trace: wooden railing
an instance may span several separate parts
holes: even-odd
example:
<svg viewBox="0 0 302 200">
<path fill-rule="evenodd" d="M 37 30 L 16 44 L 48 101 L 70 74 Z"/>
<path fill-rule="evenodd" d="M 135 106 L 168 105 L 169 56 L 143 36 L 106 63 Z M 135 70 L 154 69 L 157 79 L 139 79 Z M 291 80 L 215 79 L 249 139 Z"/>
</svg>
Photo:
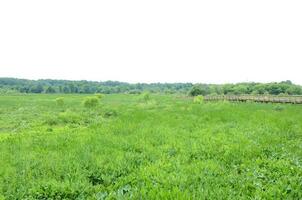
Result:
<svg viewBox="0 0 302 200">
<path fill-rule="evenodd" d="M 222 101 L 226 100 L 227 101 L 244 102 L 248 101 L 266 103 L 285 103 L 298 104 L 302 104 L 302 96 L 271 96 L 261 95 L 257 96 L 249 95 L 219 95 L 215 96 L 205 96 L 204 99 L 206 101 Z"/>
</svg>

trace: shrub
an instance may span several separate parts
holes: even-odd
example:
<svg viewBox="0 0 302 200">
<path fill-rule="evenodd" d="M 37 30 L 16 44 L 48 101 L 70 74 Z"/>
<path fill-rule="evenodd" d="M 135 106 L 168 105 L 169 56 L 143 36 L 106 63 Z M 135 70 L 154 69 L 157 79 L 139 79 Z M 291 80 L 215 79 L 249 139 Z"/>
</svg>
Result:
<svg viewBox="0 0 302 200">
<path fill-rule="evenodd" d="M 64 104 L 64 98 L 62 97 L 57 98 L 55 100 L 57 105 L 59 106 L 63 106 Z"/>
<path fill-rule="evenodd" d="M 98 93 L 94 95 L 97 97 L 100 101 L 103 97 L 103 94 Z"/>
<path fill-rule="evenodd" d="M 141 94 L 141 91 L 137 90 L 131 90 L 130 89 L 129 94 Z"/>
<path fill-rule="evenodd" d="M 150 100 L 150 93 L 148 92 L 144 92 L 142 95 L 142 99 L 146 102 Z"/>
<path fill-rule="evenodd" d="M 114 110 L 106 110 L 103 115 L 104 117 L 109 118 L 107 117 L 112 117 L 117 116 L 117 112 Z"/>
<path fill-rule="evenodd" d="M 193 102 L 196 103 L 201 104 L 202 103 L 204 98 L 203 97 L 202 95 L 199 95 L 195 97 L 194 98 Z"/>
<path fill-rule="evenodd" d="M 59 124 L 58 123 L 58 119 L 54 117 L 48 116 L 45 118 L 45 122 L 46 124 L 51 126 Z"/>
<path fill-rule="evenodd" d="M 286 93 L 282 93 L 278 94 L 278 96 L 288 96 L 288 94 Z"/>
<path fill-rule="evenodd" d="M 283 111 L 285 109 L 284 106 L 280 105 L 276 105 L 274 108 L 275 111 Z"/>
<path fill-rule="evenodd" d="M 83 105 L 87 108 L 89 108 L 96 107 L 99 103 L 99 99 L 96 97 L 88 97 L 83 101 Z"/>
<path fill-rule="evenodd" d="M 69 111 L 65 111 L 67 112 L 63 112 L 59 113 L 58 118 L 61 122 L 66 123 L 77 123 L 81 120 L 81 116 L 76 113 Z"/>
<path fill-rule="evenodd" d="M 189 95 L 191 96 L 206 95 L 210 93 L 210 90 L 208 85 L 204 84 L 197 84 L 199 85 L 194 85 L 190 91 L 189 90 Z"/>
</svg>

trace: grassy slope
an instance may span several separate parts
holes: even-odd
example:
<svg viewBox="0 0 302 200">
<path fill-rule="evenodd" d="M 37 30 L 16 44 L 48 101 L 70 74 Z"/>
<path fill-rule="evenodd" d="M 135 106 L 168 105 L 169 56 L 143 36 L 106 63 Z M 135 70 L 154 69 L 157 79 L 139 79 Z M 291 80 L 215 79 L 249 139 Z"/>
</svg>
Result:
<svg viewBox="0 0 302 200">
<path fill-rule="evenodd" d="M 81 105 L 84 95 L 64 95 L 65 101 L 64 107 L 57 106 L 54 101 L 59 95 L 29 95 L 27 96 L 0 96 L 0 194 L 8 199 L 41 198 L 100 199 L 104 198 L 183 199 L 208 199 L 287 198 L 302 198 L 302 106 L 296 105 L 248 104 L 218 103 L 193 104 L 191 99 L 173 96 L 152 96 L 150 102 L 144 103 L 137 95 L 109 95 L 103 98 L 101 105 L 94 109 L 86 109 Z"/>
</svg>

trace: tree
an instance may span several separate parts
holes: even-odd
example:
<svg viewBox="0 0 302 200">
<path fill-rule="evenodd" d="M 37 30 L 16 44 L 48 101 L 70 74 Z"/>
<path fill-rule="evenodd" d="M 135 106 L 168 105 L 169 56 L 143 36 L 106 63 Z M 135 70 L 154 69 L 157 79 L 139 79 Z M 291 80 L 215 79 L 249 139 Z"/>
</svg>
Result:
<svg viewBox="0 0 302 200">
<path fill-rule="evenodd" d="M 70 92 L 69 87 L 65 86 L 63 88 L 63 93 L 69 93 Z"/>
<path fill-rule="evenodd" d="M 44 91 L 43 86 L 39 84 L 39 85 L 34 86 L 29 90 L 33 93 L 42 93 Z"/>
<path fill-rule="evenodd" d="M 189 95 L 194 96 L 202 95 L 204 96 L 210 94 L 210 90 L 209 86 L 208 86 L 204 84 L 201 84 L 193 86 L 189 93 Z"/>
<path fill-rule="evenodd" d="M 49 86 L 45 91 L 45 93 L 55 93 L 57 91 L 51 86 Z"/>
<path fill-rule="evenodd" d="M 237 85 L 233 88 L 234 94 L 238 95 L 239 94 L 247 94 L 248 93 L 248 89 L 246 85 Z"/>
</svg>

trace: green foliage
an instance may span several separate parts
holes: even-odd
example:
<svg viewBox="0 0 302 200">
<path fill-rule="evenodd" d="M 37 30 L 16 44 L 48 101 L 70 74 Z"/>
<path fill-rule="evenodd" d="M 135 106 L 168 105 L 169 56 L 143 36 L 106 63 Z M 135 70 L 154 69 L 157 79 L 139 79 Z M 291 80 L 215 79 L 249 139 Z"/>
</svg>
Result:
<svg viewBox="0 0 302 200">
<path fill-rule="evenodd" d="M 55 100 L 57 105 L 59 106 L 63 106 L 64 104 L 64 98 L 62 97 L 57 98 Z"/>
<path fill-rule="evenodd" d="M 0 95 L 3 94 L 7 95 L 14 94 L 18 94 L 18 91 L 13 90 L 8 88 L 6 89 L 0 88 Z"/>
<path fill-rule="evenodd" d="M 127 93 L 132 94 L 141 94 L 142 92 L 141 91 L 136 89 L 137 90 L 131 90 Z"/>
<path fill-rule="evenodd" d="M 42 93 L 44 90 L 43 86 L 41 84 L 37 84 L 37 85 L 32 87 L 30 90 L 30 92 L 35 93 Z"/>
<path fill-rule="evenodd" d="M 56 93 L 56 90 L 51 86 L 47 87 L 47 89 L 45 91 L 45 93 Z"/>
<path fill-rule="evenodd" d="M 52 182 L 50 183 L 44 184 L 37 187 L 32 190 L 27 196 L 27 198 L 34 199 L 76 199 L 80 197 L 83 192 L 78 189 L 73 188 L 71 187 L 66 183 L 64 184 L 56 182 Z"/>
<path fill-rule="evenodd" d="M 99 103 L 99 98 L 95 97 L 86 97 L 83 102 L 83 105 L 87 108 L 91 108 L 96 107 Z"/>
<path fill-rule="evenodd" d="M 189 95 L 193 96 L 202 95 L 209 95 L 214 93 L 220 95 L 226 94 L 233 95 L 253 94 L 254 95 L 260 94 L 260 95 L 264 94 L 269 95 L 267 94 L 274 95 L 284 94 L 297 95 L 302 95 L 302 87 L 297 85 L 295 85 L 288 81 L 284 81 L 286 82 L 274 83 L 268 83 L 264 84 L 260 83 L 248 83 L 228 84 L 218 85 L 212 84 L 206 85 L 208 84 L 197 84 L 193 86 L 189 93 Z"/>
<path fill-rule="evenodd" d="M 103 115 L 105 118 L 112 117 L 116 117 L 117 115 L 117 111 L 108 109 L 103 111 Z"/>
<path fill-rule="evenodd" d="M 277 111 L 283 111 L 285 109 L 284 106 L 280 105 L 276 105 L 275 107 L 274 105 L 274 110 Z"/>
<path fill-rule="evenodd" d="M 149 101 L 151 97 L 150 98 L 150 93 L 148 92 L 143 92 L 145 93 L 141 94 L 141 97 L 143 101 L 148 102 Z"/>
<path fill-rule="evenodd" d="M 194 85 L 191 90 L 190 89 L 189 95 L 193 96 L 204 95 L 210 94 L 210 90 L 208 85 L 202 84 L 197 84 L 199 85 Z"/>
<path fill-rule="evenodd" d="M 106 94 L 119 93 L 140 94 L 144 91 L 149 91 L 153 93 L 163 93 L 167 90 L 174 93 L 181 93 L 185 94 L 191 89 L 192 85 L 191 83 L 152 83 L 148 84 L 142 83 L 133 84 L 115 81 L 95 82 L 97 81 L 79 81 L 57 80 L 31 80 L 11 78 L 0 78 L 0 88 L 9 90 L 13 90 L 22 93 L 81 93 L 90 94 L 99 93 Z"/>
<path fill-rule="evenodd" d="M 58 118 L 53 116 L 48 116 L 50 115 L 46 116 L 45 115 L 45 119 L 44 123 L 50 126 L 53 126 L 58 124 L 59 122 Z"/>
<path fill-rule="evenodd" d="M 202 84 L 182 83 L 159 83 L 143 84 L 139 83 L 135 84 L 113 81 L 98 82 L 88 81 L 77 81 L 55 80 L 31 80 L 8 78 L 0 78 L 0 91 L 13 91 L 19 93 L 64 93 L 107 94 L 117 93 L 140 94 L 146 91 L 150 91 L 151 93 L 174 94 L 188 94 L 192 96 L 216 94 L 220 95 L 227 94 L 241 95 L 244 94 L 264 94 L 277 95 L 281 94 L 298 95 L 302 95 L 302 86 L 293 84 L 291 81 L 276 82 L 263 84 L 250 82 L 251 83 L 223 84 Z"/>
<path fill-rule="evenodd" d="M 199 104 L 203 103 L 204 97 L 201 95 L 197 95 L 199 96 L 195 96 L 193 100 L 194 103 L 198 103 Z"/>
<path fill-rule="evenodd" d="M 17 96 L 15 95 L 0 95 L 0 199 L 302 199 L 301 184 L 302 171 L 301 164 L 302 122 L 301 117 L 302 109 L 300 105 L 289 104 L 283 105 L 270 104 L 217 102 L 198 105 L 185 95 L 153 95 L 149 103 L 138 103 L 139 95 L 121 94 L 106 95 L 98 109 L 85 109 L 81 104 L 85 95 L 58 94 L 28 95 Z M 63 107 L 54 106 L 54 100 L 62 96 L 68 104 Z"/>
<path fill-rule="evenodd" d="M 77 123 L 81 120 L 81 116 L 78 114 L 74 112 L 70 111 L 67 111 L 59 113 L 58 118 L 58 119 L 64 123 Z"/>
<path fill-rule="evenodd" d="M 104 95 L 99 93 L 95 94 L 95 95 L 100 101 L 104 96 Z"/>
</svg>

